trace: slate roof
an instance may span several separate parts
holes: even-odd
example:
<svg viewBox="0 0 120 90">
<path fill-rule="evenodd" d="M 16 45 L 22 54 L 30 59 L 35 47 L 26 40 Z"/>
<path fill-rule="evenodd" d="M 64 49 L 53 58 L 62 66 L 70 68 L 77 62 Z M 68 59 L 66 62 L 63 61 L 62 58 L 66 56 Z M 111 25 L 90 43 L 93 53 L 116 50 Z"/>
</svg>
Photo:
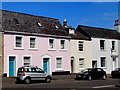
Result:
<svg viewBox="0 0 120 90">
<path fill-rule="evenodd" d="M 56 19 L 40 16 L 36 16 L 22 13 L 14 12 L 10 11 L 2 10 L 2 27 L 5 33 L 6 32 L 10 31 L 21 32 L 31 33 L 40 34 L 54 35 L 59 36 L 68 36 L 68 35 L 65 30 L 65 29 L 60 23 L 58 19 Z M 42 26 L 39 25 L 41 24 Z"/>
<path fill-rule="evenodd" d="M 87 36 L 84 34 L 79 32 L 79 30 L 76 30 L 74 28 L 70 26 L 66 27 L 67 34 L 68 32 L 69 34 L 69 29 L 72 29 L 76 31 L 75 32 L 74 34 L 70 34 L 68 35 L 72 38 L 70 39 L 73 39 L 86 40 L 91 40 L 90 36 L 87 34 Z"/>
<path fill-rule="evenodd" d="M 91 36 L 89 37 L 95 38 L 99 38 L 112 39 L 116 39 L 120 40 L 120 33 L 118 31 L 110 29 L 106 29 L 102 28 L 92 27 L 80 25 L 78 25 L 77 29 L 82 32 L 85 32 Z"/>
</svg>

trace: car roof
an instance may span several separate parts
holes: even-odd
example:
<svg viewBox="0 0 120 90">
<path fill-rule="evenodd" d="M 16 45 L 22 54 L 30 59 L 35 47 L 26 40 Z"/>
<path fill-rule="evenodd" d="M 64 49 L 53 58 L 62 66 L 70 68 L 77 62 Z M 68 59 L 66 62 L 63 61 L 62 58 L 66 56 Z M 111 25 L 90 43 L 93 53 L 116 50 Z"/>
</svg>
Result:
<svg viewBox="0 0 120 90">
<path fill-rule="evenodd" d="M 38 68 L 38 66 L 21 66 L 23 67 L 18 67 L 21 68 Z"/>
<path fill-rule="evenodd" d="M 90 70 L 95 69 L 103 69 L 101 68 L 84 68 L 87 69 L 92 69 Z"/>
</svg>

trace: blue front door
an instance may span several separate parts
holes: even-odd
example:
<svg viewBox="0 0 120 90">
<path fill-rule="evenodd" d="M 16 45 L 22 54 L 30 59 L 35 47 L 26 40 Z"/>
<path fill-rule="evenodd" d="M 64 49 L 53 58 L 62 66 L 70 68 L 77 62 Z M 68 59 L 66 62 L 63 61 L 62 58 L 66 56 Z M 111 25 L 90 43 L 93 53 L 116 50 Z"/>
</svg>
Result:
<svg viewBox="0 0 120 90">
<path fill-rule="evenodd" d="M 43 68 L 44 72 L 48 72 L 48 68 L 49 70 L 48 66 L 48 62 L 49 58 L 44 58 L 43 61 Z"/>
<path fill-rule="evenodd" d="M 15 63 L 15 57 L 9 57 L 9 76 L 14 76 Z"/>
</svg>

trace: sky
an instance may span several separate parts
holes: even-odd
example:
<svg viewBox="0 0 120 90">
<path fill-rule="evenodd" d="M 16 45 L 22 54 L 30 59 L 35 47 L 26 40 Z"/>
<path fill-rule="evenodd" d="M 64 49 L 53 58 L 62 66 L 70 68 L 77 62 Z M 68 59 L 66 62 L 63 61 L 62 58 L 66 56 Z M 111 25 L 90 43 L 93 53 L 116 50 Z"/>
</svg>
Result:
<svg viewBox="0 0 120 90">
<path fill-rule="evenodd" d="M 109 0 L 110 2 L 102 2 L 102 0 L 97 0 L 99 1 L 94 0 L 95 2 L 61 2 L 42 2 L 35 0 L 36 2 L 24 2 L 26 1 L 22 2 L 15 2 L 16 0 L 12 0 L 13 2 L 6 2 L 11 0 L 5 0 L 6 1 L 2 2 L 2 8 L 3 10 L 7 10 L 17 12 L 29 14 L 39 16 L 49 17 L 52 18 L 59 19 L 60 22 L 63 23 L 64 18 L 66 18 L 68 23 L 68 26 L 73 26 L 71 27 L 77 28 L 78 25 L 83 25 L 87 26 L 96 27 L 112 29 L 114 28 L 114 22 L 117 18 L 118 20 L 118 0 L 115 1 L 117 2 L 113 2 L 113 0 Z M 45 0 L 43 1 L 47 1 L 49 0 Z M 103 0 L 106 1 L 108 1 L 107 0 Z M 51 0 L 54 1 L 56 0 Z M 76 1 L 78 0 L 73 0 Z M 87 0 L 90 1 L 92 0 Z M 16 1 L 20 1 L 18 0 Z"/>
<path fill-rule="evenodd" d="M 0 1 L 5 2 L 116 2 L 120 1 L 120 0 L 0 0 Z"/>
</svg>

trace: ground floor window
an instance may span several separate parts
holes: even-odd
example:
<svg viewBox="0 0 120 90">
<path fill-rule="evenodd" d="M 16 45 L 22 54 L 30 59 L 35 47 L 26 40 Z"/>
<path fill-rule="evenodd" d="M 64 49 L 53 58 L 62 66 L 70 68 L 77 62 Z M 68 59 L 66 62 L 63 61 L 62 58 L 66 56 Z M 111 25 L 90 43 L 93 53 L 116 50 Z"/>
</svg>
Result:
<svg viewBox="0 0 120 90">
<path fill-rule="evenodd" d="M 56 60 L 56 68 L 58 69 L 62 69 L 62 57 L 57 57 Z"/>
<path fill-rule="evenodd" d="M 30 61 L 31 57 L 27 57 L 29 56 L 22 58 L 24 59 L 23 64 L 25 66 L 30 66 Z"/>
<path fill-rule="evenodd" d="M 106 57 L 101 57 L 101 67 L 106 67 Z"/>
<path fill-rule="evenodd" d="M 79 58 L 79 68 L 84 68 L 84 58 Z"/>
</svg>

